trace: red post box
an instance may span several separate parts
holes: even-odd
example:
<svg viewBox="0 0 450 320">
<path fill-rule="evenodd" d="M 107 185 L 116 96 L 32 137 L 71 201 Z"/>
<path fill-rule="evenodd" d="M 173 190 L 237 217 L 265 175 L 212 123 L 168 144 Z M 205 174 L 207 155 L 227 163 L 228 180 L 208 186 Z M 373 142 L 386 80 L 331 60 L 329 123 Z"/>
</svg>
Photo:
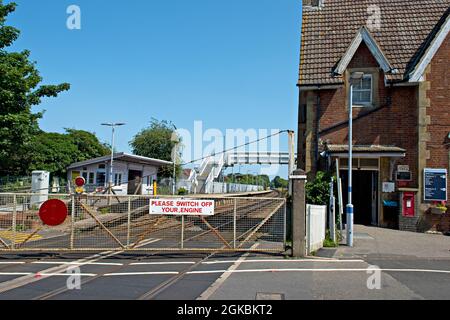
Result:
<svg viewBox="0 0 450 320">
<path fill-rule="evenodd" d="M 403 203 L 402 209 L 402 213 L 404 217 L 414 217 L 415 215 L 415 194 L 412 192 L 407 192 L 403 193 L 403 199 L 402 203 Z"/>
</svg>

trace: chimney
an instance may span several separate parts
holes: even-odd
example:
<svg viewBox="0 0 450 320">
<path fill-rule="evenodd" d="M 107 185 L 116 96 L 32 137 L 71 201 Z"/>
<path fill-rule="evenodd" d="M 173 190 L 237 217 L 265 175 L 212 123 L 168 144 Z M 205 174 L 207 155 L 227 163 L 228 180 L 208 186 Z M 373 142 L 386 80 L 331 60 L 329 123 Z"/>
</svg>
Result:
<svg viewBox="0 0 450 320">
<path fill-rule="evenodd" d="M 315 8 L 319 8 L 323 7 L 324 3 L 324 0 L 303 0 L 303 5 L 304 7 Z"/>
</svg>

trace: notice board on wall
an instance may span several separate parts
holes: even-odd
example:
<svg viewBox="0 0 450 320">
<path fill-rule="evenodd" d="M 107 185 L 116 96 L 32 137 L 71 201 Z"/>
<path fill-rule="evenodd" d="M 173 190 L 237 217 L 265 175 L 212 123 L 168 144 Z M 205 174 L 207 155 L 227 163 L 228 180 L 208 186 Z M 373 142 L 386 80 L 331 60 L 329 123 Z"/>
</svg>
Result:
<svg viewBox="0 0 450 320">
<path fill-rule="evenodd" d="M 447 176 L 448 174 L 446 169 L 432 169 L 428 168 L 424 170 L 424 201 L 447 201 L 448 197 L 447 196 Z"/>
</svg>

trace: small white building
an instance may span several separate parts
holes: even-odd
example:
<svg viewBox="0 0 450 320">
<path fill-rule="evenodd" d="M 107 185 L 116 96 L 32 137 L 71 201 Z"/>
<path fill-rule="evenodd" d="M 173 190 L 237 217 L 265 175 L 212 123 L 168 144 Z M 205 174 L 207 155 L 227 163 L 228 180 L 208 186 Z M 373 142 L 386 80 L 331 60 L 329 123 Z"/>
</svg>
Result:
<svg viewBox="0 0 450 320">
<path fill-rule="evenodd" d="M 115 194 L 120 195 L 130 195 L 137 194 L 144 195 L 153 194 L 153 182 L 157 180 L 157 174 L 160 167 L 173 164 L 171 162 L 123 153 L 115 153 L 113 164 L 113 189 Z M 85 177 L 86 182 L 85 190 L 89 192 L 100 192 L 108 187 L 110 170 L 111 156 L 109 155 L 72 164 L 67 169 L 67 177 L 71 190 L 73 187 L 74 179 L 79 176 Z"/>
</svg>

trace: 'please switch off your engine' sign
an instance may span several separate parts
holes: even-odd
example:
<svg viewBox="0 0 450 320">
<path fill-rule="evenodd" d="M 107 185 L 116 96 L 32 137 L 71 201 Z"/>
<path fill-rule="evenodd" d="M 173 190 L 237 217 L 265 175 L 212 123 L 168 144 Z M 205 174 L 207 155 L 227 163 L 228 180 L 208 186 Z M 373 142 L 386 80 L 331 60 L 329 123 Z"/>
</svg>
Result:
<svg viewBox="0 0 450 320">
<path fill-rule="evenodd" d="M 150 202 L 150 215 L 193 215 L 210 216 L 214 215 L 214 210 L 215 202 L 212 200 L 200 200 L 178 199 L 152 199 Z"/>
</svg>

